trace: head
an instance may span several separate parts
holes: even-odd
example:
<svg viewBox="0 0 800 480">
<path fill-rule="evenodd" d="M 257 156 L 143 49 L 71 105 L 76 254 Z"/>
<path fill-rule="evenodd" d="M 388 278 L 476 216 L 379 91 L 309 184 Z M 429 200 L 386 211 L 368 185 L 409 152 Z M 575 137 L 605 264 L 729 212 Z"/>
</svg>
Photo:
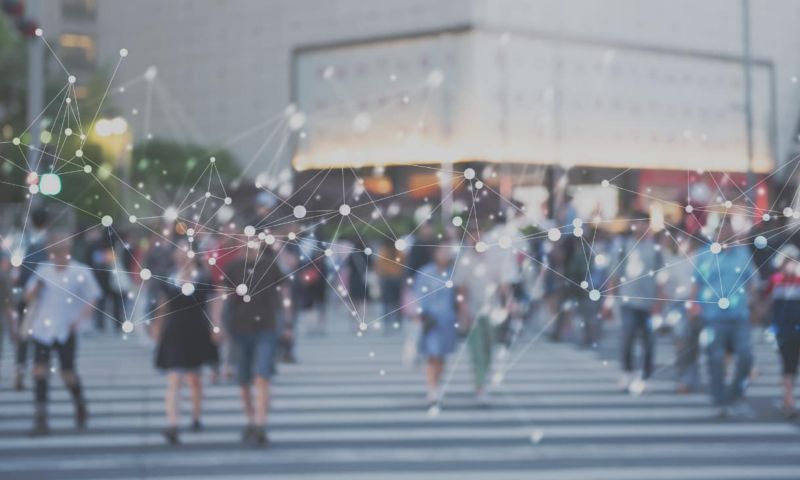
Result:
<svg viewBox="0 0 800 480">
<path fill-rule="evenodd" d="M 445 246 L 440 246 L 435 249 L 433 258 L 435 265 L 441 269 L 448 267 L 452 261 L 452 252 L 450 248 Z"/>
<path fill-rule="evenodd" d="M 49 245 L 47 249 L 51 262 L 57 265 L 64 265 L 68 263 L 71 257 L 72 242 L 70 236 L 64 232 L 54 232 L 48 239 Z"/>
</svg>

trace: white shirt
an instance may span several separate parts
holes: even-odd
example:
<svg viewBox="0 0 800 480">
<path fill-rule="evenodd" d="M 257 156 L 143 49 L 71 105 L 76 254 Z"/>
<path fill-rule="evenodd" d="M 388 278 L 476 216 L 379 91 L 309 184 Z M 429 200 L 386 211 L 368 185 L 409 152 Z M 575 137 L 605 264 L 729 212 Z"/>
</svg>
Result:
<svg viewBox="0 0 800 480">
<path fill-rule="evenodd" d="M 71 261 L 61 270 L 51 263 L 40 264 L 26 284 L 26 293 L 32 291 L 41 280 L 43 285 L 35 300 L 28 307 L 28 333 L 35 341 L 51 346 L 54 342 L 63 343 L 68 339 L 72 326 L 85 319 L 80 317 L 88 305 L 94 305 L 101 296 L 101 291 L 90 268 L 82 263 Z"/>
</svg>

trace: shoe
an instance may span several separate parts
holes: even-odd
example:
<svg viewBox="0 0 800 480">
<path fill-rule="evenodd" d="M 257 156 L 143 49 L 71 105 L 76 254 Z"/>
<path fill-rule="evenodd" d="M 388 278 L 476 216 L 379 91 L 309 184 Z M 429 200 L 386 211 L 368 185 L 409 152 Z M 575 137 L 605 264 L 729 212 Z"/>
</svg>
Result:
<svg viewBox="0 0 800 480">
<path fill-rule="evenodd" d="M 252 425 L 248 425 L 243 429 L 241 437 L 243 443 L 247 444 L 251 443 L 254 431 L 254 427 Z"/>
<path fill-rule="evenodd" d="M 170 427 L 165 429 L 162 433 L 166 440 L 168 444 L 173 445 L 177 445 L 180 443 L 178 435 L 178 431 L 177 427 Z"/>
<path fill-rule="evenodd" d="M 85 403 L 81 402 L 76 406 L 75 417 L 75 422 L 77 430 L 85 430 L 86 428 L 88 417 L 88 411 Z"/>
<path fill-rule="evenodd" d="M 733 417 L 745 419 L 753 419 L 757 417 L 757 413 L 753 409 L 745 400 L 739 400 L 732 405 L 729 412 Z"/>
<path fill-rule="evenodd" d="M 262 447 L 269 446 L 270 442 L 268 438 L 264 427 L 252 426 L 247 426 L 242 434 L 243 442 L 251 446 Z"/>
<path fill-rule="evenodd" d="M 631 395 L 636 396 L 640 396 L 644 394 L 647 390 L 648 386 L 646 381 L 642 379 L 634 379 L 628 387 L 628 391 Z"/>
<path fill-rule="evenodd" d="M 729 417 L 730 413 L 728 407 L 724 406 L 723 407 L 719 407 L 716 412 L 715 417 L 719 419 L 726 419 Z"/>
<path fill-rule="evenodd" d="M 796 408 L 792 405 L 786 405 L 784 404 L 781 409 L 781 411 L 785 419 L 792 420 L 798 417 L 798 412 Z"/>
<path fill-rule="evenodd" d="M 199 419 L 194 419 L 192 422 L 191 427 L 191 431 L 195 432 L 199 432 L 203 430 L 203 425 Z"/>
<path fill-rule="evenodd" d="M 620 391 L 627 393 L 632 381 L 632 377 L 630 373 L 625 372 L 621 375 L 617 385 Z"/>
<path fill-rule="evenodd" d="M 24 382 L 22 373 L 19 372 L 15 374 L 14 381 L 14 390 L 17 391 L 23 391 L 24 389 Z"/>
<path fill-rule="evenodd" d="M 35 437 L 40 437 L 49 435 L 50 433 L 46 417 L 42 416 L 37 416 L 34 421 L 34 425 L 32 431 L 30 432 L 30 436 Z"/>
</svg>

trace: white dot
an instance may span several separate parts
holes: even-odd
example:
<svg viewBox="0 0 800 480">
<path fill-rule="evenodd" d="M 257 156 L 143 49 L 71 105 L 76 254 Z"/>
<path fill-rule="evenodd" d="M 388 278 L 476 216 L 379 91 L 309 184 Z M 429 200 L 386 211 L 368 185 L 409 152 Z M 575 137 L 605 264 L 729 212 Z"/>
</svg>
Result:
<svg viewBox="0 0 800 480">
<path fill-rule="evenodd" d="M 251 301 L 251 296 L 249 295 L 244 295 L 243 298 L 243 302 L 248 303 Z"/>
<path fill-rule="evenodd" d="M 106 227 L 110 227 L 112 225 L 113 221 L 112 217 L 108 215 L 106 215 L 101 218 L 101 224 Z"/>
<path fill-rule="evenodd" d="M 530 438 L 532 443 L 536 444 L 540 443 L 543 438 L 543 432 L 540 430 L 534 430 L 531 434 Z"/>
<path fill-rule="evenodd" d="M 133 332 L 134 326 L 133 322 L 128 321 L 124 321 L 121 327 L 123 332 L 127 334 Z"/>
<path fill-rule="evenodd" d="M 365 255 L 369 256 L 372 255 L 373 251 L 370 247 L 366 247 L 364 250 Z"/>
<path fill-rule="evenodd" d="M 213 156 L 212 155 L 209 159 L 210 164 L 211 163 L 215 163 L 216 162 L 216 158 Z"/>
<path fill-rule="evenodd" d="M 463 219 L 460 217 L 457 216 L 452 219 L 452 224 L 457 227 L 460 227 L 463 223 Z"/>
<path fill-rule="evenodd" d="M 130 215 L 129 218 L 129 222 L 132 223 L 136 223 L 137 221 L 137 217 L 134 215 Z"/>
<path fill-rule="evenodd" d="M 84 165 L 83 170 L 87 174 L 92 172 L 92 166 L 87 164 L 88 165 Z"/>
<path fill-rule="evenodd" d="M 768 242 L 765 236 L 757 236 L 754 240 L 754 244 L 755 248 L 760 249 L 762 249 L 766 247 Z"/>
<path fill-rule="evenodd" d="M 512 244 L 511 238 L 505 235 L 498 238 L 498 244 L 501 248 L 506 249 L 510 248 Z"/>
<path fill-rule="evenodd" d="M 580 287 L 585 290 L 586 289 L 588 288 L 589 284 L 586 280 L 580 282 Z"/>
<path fill-rule="evenodd" d="M 580 237 L 582 236 L 584 232 L 582 228 L 578 227 L 573 229 L 573 235 L 576 237 Z"/>
<path fill-rule="evenodd" d="M 176 208 L 174 207 L 168 207 L 164 212 L 164 218 L 169 221 L 173 221 L 177 220 L 178 216 L 178 212 Z"/>
<path fill-rule="evenodd" d="M 212 330 L 214 331 L 212 332 L 216 334 L 220 332 L 220 328 L 218 326 L 214 326 Z"/>
<path fill-rule="evenodd" d="M 730 307 L 730 300 L 726 297 L 722 297 L 717 301 L 719 308 L 724 310 Z"/>
<path fill-rule="evenodd" d="M 247 285 L 242 283 L 242 284 L 237 285 L 236 289 L 235 290 L 238 296 L 244 296 L 247 292 L 248 291 L 248 287 Z"/>
<path fill-rule="evenodd" d="M 600 291 L 596 289 L 592 289 L 589 293 L 589 296 L 590 300 L 594 301 L 598 301 L 600 299 L 601 295 Z"/>
<path fill-rule="evenodd" d="M 686 207 L 684 209 L 686 213 L 692 213 L 693 211 L 693 206 L 691 205 L 686 205 Z"/>
<path fill-rule="evenodd" d="M 150 279 L 152 275 L 150 270 L 146 268 L 144 268 L 140 270 L 139 275 L 142 280 L 146 280 Z"/>
<path fill-rule="evenodd" d="M 482 189 L 484 185 L 482 181 L 478 180 L 479 181 L 476 181 L 474 185 L 476 189 L 480 190 L 481 189 Z"/>
<path fill-rule="evenodd" d="M 368 325 L 367 324 L 362 322 L 362 323 L 359 324 L 359 329 L 363 331 L 366 331 L 368 329 Z"/>
<path fill-rule="evenodd" d="M 553 242 L 558 241 L 561 237 L 561 233 L 559 229 L 557 228 L 552 228 L 548 230 L 548 239 Z"/>
<path fill-rule="evenodd" d="M 68 81 L 70 84 L 74 84 L 76 81 L 76 77 L 73 75 L 69 75 L 68 77 Z"/>
<path fill-rule="evenodd" d="M 11 265 L 14 267 L 19 267 L 22 265 L 23 261 L 23 255 L 18 252 L 17 252 L 12 255 L 11 260 Z"/>
<path fill-rule="evenodd" d="M 190 296 L 194 293 L 195 289 L 194 285 L 192 283 L 188 282 L 184 283 L 181 287 L 181 292 L 186 296 Z"/>
<path fill-rule="evenodd" d="M 41 37 L 43 34 L 43 30 L 40 28 L 36 28 L 34 32 L 37 37 Z"/>
<path fill-rule="evenodd" d="M 298 205 L 294 207 L 293 212 L 294 216 L 299 219 L 303 218 L 305 217 L 307 212 L 306 208 L 302 205 Z"/>
<path fill-rule="evenodd" d="M 762 216 L 762 220 L 765 222 L 769 221 L 771 218 L 770 214 L 768 213 L 764 213 Z"/>
<path fill-rule="evenodd" d="M 339 208 L 339 212 L 342 216 L 346 216 L 350 214 L 351 210 L 350 206 L 346 204 L 342 204 Z"/>
<path fill-rule="evenodd" d="M 406 241 L 403 239 L 399 239 L 395 241 L 395 247 L 398 251 L 402 251 L 406 249 L 407 245 Z"/>
<path fill-rule="evenodd" d="M 229 197 L 225 197 L 223 201 L 225 205 L 230 205 L 232 203 L 232 199 Z"/>
<path fill-rule="evenodd" d="M 454 285 L 452 280 L 447 280 L 445 283 L 446 288 L 452 288 L 453 286 Z"/>
<path fill-rule="evenodd" d="M 15 145 L 20 145 L 20 139 L 18 137 L 14 137 L 12 140 L 12 144 Z"/>
<path fill-rule="evenodd" d="M 71 128 L 67 127 L 66 129 L 65 127 L 64 133 L 67 137 L 68 136 L 72 135 L 73 131 Z"/>
<path fill-rule="evenodd" d="M 604 179 L 603 181 L 602 179 L 601 186 L 603 187 L 607 187 L 611 184 L 610 183 L 609 181 Z"/>
<path fill-rule="evenodd" d="M 328 257 L 330 257 L 334 254 L 333 253 L 332 249 L 328 248 L 324 250 L 324 255 Z"/>
<path fill-rule="evenodd" d="M 295 240 L 297 236 L 295 232 L 289 232 L 287 236 L 289 240 Z"/>
<path fill-rule="evenodd" d="M 75 152 L 75 156 L 79 158 L 83 156 L 83 151 L 81 149 L 77 149 Z"/>
<path fill-rule="evenodd" d="M 128 50 L 124 48 L 122 48 L 121 50 L 120 48 L 119 55 L 124 58 L 128 56 Z"/>
<path fill-rule="evenodd" d="M 209 257 L 207 263 L 212 266 L 215 265 L 217 261 L 215 257 Z"/>
<path fill-rule="evenodd" d="M 721 244 L 717 242 L 713 242 L 710 247 L 710 250 L 712 254 L 718 254 L 721 252 L 722 248 Z"/>
<path fill-rule="evenodd" d="M 782 212 L 785 217 L 791 217 L 793 214 L 793 209 L 790 207 L 785 207 Z"/>
<path fill-rule="evenodd" d="M 265 242 L 269 245 L 271 245 L 275 243 L 275 238 L 272 234 L 268 234 L 265 238 Z"/>
<path fill-rule="evenodd" d="M 39 186 L 34 184 L 29 186 L 28 189 L 31 195 L 32 194 L 37 194 L 39 191 Z"/>
<path fill-rule="evenodd" d="M 292 131 L 296 131 L 301 129 L 305 125 L 306 121 L 306 116 L 301 112 L 299 111 L 292 114 L 289 119 L 289 127 Z"/>
<path fill-rule="evenodd" d="M 468 168 L 464 170 L 464 178 L 468 180 L 474 179 L 476 175 L 476 174 L 475 170 L 471 168 Z"/>
<path fill-rule="evenodd" d="M 249 237 L 250 237 L 254 236 L 256 232 L 255 227 L 251 226 L 253 225 L 249 225 L 244 228 L 244 234 Z"/>
<path fill-rule="evenodd" d="M 475 247 L 476 252 L 481 253 L 485 252 L 488 248 L 488 245 L 484 242 L 482 241 L 478 241 L 475 245 L 474 249 Z"/>
</svg>

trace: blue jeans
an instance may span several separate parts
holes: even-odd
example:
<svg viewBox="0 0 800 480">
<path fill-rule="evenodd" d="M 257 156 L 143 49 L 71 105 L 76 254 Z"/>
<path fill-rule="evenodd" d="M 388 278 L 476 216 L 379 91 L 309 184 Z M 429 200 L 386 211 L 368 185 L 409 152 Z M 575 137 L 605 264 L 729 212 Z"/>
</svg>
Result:
<svg viewBox="0 0 800 480">
<path fill-rule="evenodd" d="M 271 378 L 273 371 L 273 365 L 278 337 L 276 331 L 262 330 L 262 331 L 250 334 L 232 334 L 232 341 L 235 345 L 236 355 L 237 378 L 240 385 L 244 386 L 252 384 L 254 374 L 265 379 Z"/>
<path fill-rule="evenodd" d="M 745 318 L 731 318 L 710 322 L 705 320 L 704 324 L 708 330 L 710 340 L 707 349 L 707 356 L 710 381 L 710 391 L 712 399 L 715 405 L 724 406 L 735 402 L 744 396 L 753 360 L 749 321 Z M 736 356 L 736 363 L 735 370 L 731 385 L 725 385 L 726 373 L 725 355 L 730 351 Z"/>
<path fill-rule="evenodd" d="M 633 363 L 633 355 L 634 343 L 637 337 L 641 337 L 643 356 L 642 378 L 647 379 L 651 376 L 653 368 L 654 349 L 655 347 L 653 329 L 650 321 L 651 315 L 651 311 L 623 306 L 621 309 L 622 325 L 622 358 L 623 368 L 625 372 L 631 372 L 634 370 Z"/>
</svg>

